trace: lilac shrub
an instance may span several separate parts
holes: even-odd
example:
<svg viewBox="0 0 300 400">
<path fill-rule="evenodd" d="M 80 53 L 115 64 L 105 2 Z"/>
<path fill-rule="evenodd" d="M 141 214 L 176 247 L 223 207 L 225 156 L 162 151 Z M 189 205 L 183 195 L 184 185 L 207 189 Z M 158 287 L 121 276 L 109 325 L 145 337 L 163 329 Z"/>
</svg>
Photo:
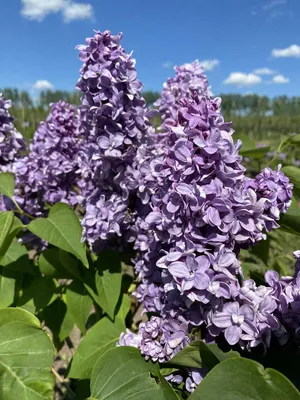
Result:
<svg viewBox="0 0 300 400">
<path fill-rule="evenodd" d="M 0 91 L 0 168 L 2 172 L 11 171 L 13 164 L 18 157 L 20 157 L 21 153 L 26 150 L 26 142 L 22 135 L 16 129 L 13 124 L 14 118 L 10 115 L 9 110 L 11 106 L 11 101 L 4 99 Z"/>
<path fill-rule="evenodd" d="M 96 31 L 94 37 L 86 39 L 87 45 L 78 46 L 80 60 L 84 62 L 77 87 L 83 93 L 80 114 L 83 132 L 85 140 L 82 148 L 78 155 L 80 162 L 80 178 L 78 183 L 86 206 L 86 213 L 82 223 L 84 230 L 83 237 L 88 240 L 93 250 L 97 252 L 108 242 L 114 241 L 122 236 L 126 238 L 123 242 L 132 242 L 136 236 L 134 227 L 136 188 L 127 184 L 130 175 L 135 173 L 134 163 L 137 159 L 137 150 L 150 141 L 154 130 L 149 121 L 151 113 L 146 107 L 145 101 L 141 94 L 142 84 L 137 78 L 135 63 L 131 53 L 127 55 L 120 43 L 123 34 L 114 36 L 108 31 L 103 32 Z"/>
<path fill-rule="evenodd" d="M 240 250 L 254 245 L 265 238 L 265 232 L 276 227 L 280 212 L 286 212 L 291 202 L 292 185 L 282 172 L 265 169 L 254 179 L 247 179 L 239 151 L 242 142 L 233 143 L 231 123 L 225 123 L 220 110 L 220 99 L 198 96 L 195 92 L 191 99 L 183 99 L 176 119 L 168 119 L 165 124 L 166 131 L 164 152 L 141 163 L 138 179 L 142 187 L 141 194 L 148 185 L 151 189 L 148 195 L 150 208 L 148 214 L 145 208 L 137 220 L 139 230 L 135 244 L 138 254 L 134 263 L 140 284 L 135 295 L 143 304 L 145 311 L 160 313 L 159 326 L 177 324 L 184 327 L 177 330 L 176 344 L 180 346 L 192 339 L 191 332 L 200 328 L 203 340 L 218 340 L 223 337 L 230 345 L 238 344 L 245 350 L 258 345 L 269 346 L 272 332 L 276 334 L 283 331 L 282 317 L 277 315 L 278 303 L 271 286 L 256 286 L 253 280 L 244 280 L 238 256 Z M 179 349 L 173 345 L 173 336 L 159 333 L 156 320 L 153 316 L 148 323 L 140 325 L 139 336 L 142 340 L 134 342 L 146 358 L 163 361 L 171 359 Z M 145 330 L 151 336 L 145 336 Z M 289 293 L 298 291 L 293 289 Z"/>
<path fill-rule="evenodd" d="M 168 79 L 164 84 L 161 96 L 154 104 L 154 106 L 158 107 L 161 117 L 162 125 L 169 118 L 177 119 L 177 113 L 180 107 L 180 100 L 183 98 L 191 98 L 194 93 L 196 93 L 200 96 L 210 96 L 211 94 L 206 75 L 204 74 L 204 70 L 198 60 L 196 60 L 192 63 L 174 67 L 175 72 L 175 76 Z"/>
</svg>

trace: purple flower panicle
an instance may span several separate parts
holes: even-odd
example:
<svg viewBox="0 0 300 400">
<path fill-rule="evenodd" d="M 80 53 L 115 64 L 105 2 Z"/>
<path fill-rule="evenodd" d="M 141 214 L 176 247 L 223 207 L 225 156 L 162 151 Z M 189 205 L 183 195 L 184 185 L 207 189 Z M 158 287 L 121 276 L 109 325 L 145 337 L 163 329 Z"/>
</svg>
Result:
<svg viewBox="0 0 300 400">
<path fill-rule="evenodd" d="M 175 72 L 175 76 L 167 80 L 164 84 L 161 96 L 154 104 L 158 108 L 161 115 L 162 126 L 168 118 L 177 119 L 177 113 L 180 107 L 180 100 L 183 98 L 191 98 L 194 93 L 200 96 L 210 96 L 211 94 L 210 89 L 208 85 L 208 81 L 203 68 L 198 60 L 197 60 L 192 63 L 174 67 Z"/>
<path fill-rule="evenodd" d="M 145 207 L 137 211 L 135 247 L 138 253 L 135 262 L 135 267 L 140 283 L 135 295 L 143 304 L 145 311 L 159 313 L 160 317 L 152 317 L 150 321 L 139 326 L 139 334 L 142 339 L 138 346 L 146 358 L 162 362 L 175 354 L 166 350 L 166 340 L 162 331 L 169 323 L 184 324 L 180 345 L 192 339 L 195 329 L 199 329 L 204 340 L 224 340 L 231 345 L 238 345 L 245 350 L 260 345 L 266 348 L 270 345 L 271 336 L 284 335 L 296 326 L 293 316 L 297 305 L 297 278 L 291 278 L 286 288 L 284 277 L 280 284 L 257 286 L 253 280 L 244 280 L 238 256 L 240 249 L 254 245 L 267 237 L 265 233 L 276 226 L 281 212 L 286 212 L 291 202 L 292 186 L 286 176 L 280 171 L 264 170 L 254 179 L 247 179 L 239 151 L 242 142 L 233 143 L 231 125 L 225 122 L 220 110 L 220 100 L 194 94 L 189 98 L 182 99 L 176 118 L 168 118 L 163 125 L 165 131 L 143 157 L 136 174 L 137 193 Z M 192 391 L 196 386 L 200 376 L 191 373 L 186 384 L 186 389 Z M 279 298 L 274 291 L 279 285 L 285 296 Z M 282 308 L 286 313 L 278 312 Z"/>
<path fill-rule="evenodd" d="M 151 113 L 147 110 L 145 100 L 141 95 L 142 85 L 138 79 L 132 54 L 126 54 L 120 43 L 123 34 L 114 36 L 108 31 L 102 32 L 96 31 L 94 37 L 86 39 L 86 45 L 78 46 L 80 60 L 84 62 L 81 71 L 77 87 L 83 94 L 80 112 L 84 142 L 81 150 L 78 155 L 80 167 L 79 172 L 80 177 L 79 186 L 85 201 L 87 212 L 82 222 L 84 230 L 83 238 L 88 240 L 93 250 L 98 251 L 99 237 L 103 243 L 115 236 L 132 237 L 131 229 L 135 205 L 136 187 L 128 184 L 131 175 L 135 174 L 135 162 L 139 148 L 149 141 L 154 131 L 149 121 Z"/>
<path fill-rule="evenodd" d="M 42 215 L 46 212 L 47 204 L 51 205 L 60 202 L 65 202 L 71 205 L 81 202 L 81 197 L 77 194 L 75 190 L 77 179 L 76 171 L 77 167 L 75 156 L 79 149 L 80 144 L 79 127 L 79 120 L 74 107 L 65 102 L 61 101 L 51 105 L 51 109 L 46 121 L 41 123 L 31 142 L 29 154 L 15 163 L 16 183 L 16 198 L 22 209 L 31 215 L 36 217 Z"/>
<path fill-rule="evenodd" d="M 14 118 L 10 115 L 9 110 L 11 106 L 11 100 L 5 100 L 0 91 L 0 168 L 2 172 L 8 171 L 12 171 L 12 166 L 15 161 L 21 154 L 21 152 L 26 150 L 26 142 L 22 135 L 16 129 L 13 124 Z"/>
</svg>

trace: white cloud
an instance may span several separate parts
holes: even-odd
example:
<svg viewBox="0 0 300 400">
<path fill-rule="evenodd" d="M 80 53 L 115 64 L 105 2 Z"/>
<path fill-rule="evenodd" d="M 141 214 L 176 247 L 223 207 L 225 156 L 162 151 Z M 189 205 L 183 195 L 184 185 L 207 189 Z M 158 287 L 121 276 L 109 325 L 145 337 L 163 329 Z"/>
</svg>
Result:
<svg viewBox="0 0 300 400">
<path fill-rule="evenodd" d="M 224 82 L 224 84 L 230 85 L 234 85 L 238 87 L 243 87 L 250 86 L 258 84 L 262 82 L 261 77 L 253 73 L 249 73 L 235 72 L 231 72 L 229 76 Z"/>
<path fill-rule="evenodd" d="M 162 66 L 164 68 L 171 68 L 175 65 L 170 61 L 167 61 L 163 63 Z"/>
<path fill-rule="evenodd" d="M 21 14 L 27 19 L 41 22 L 50 14 L 58 13 L 62 13 L 65 22 L 68 22 L 80 19 L 91 19 L 93 16 L 93 8 L 91 4 L 87 3 L 75 3 L 71 0 L 22 0 L 22 5 Z"/>
<path fill-rule="evenodd" d="M 93 17 L 93 8 L 91 4 L 85 3 L 71 3 L 66 7 L 64 8 L 63 13 L 64 18 L 65 22 L 70 22 L 76 20 L 88 19 L 92 19 Z"/>
<path fill-rule="evenodd" d="M 275 57 L 279 58 L 280 57 L 291 57 L 300 58 L 300 46 L 295 44 L 283 49 L 273 49 L 272 52 L 272 56 Z"/>
<path fill-rule="evenodd" d="M 52 84 L 47 80 L 37 80 L 33 85 L 33 89 L 40 90 L 50 90 L 54 89 L 54 85 Z"/>
<path fill-rule="evenodd" d="M 286 0 L 275 0 L 263 6 L 264 11 L 265 10 L 268 10 L 273 8 L 279 5 L 282 5 L 286 3 Z"/>
<path fill-rule="evenodd" d="M 272 70 L 268 68 L 258 68 L 253 71 L 254 74 L 261 75 L 271 75 L 276 74 L 276 71 Z"/>
<path fill-rule="evenodd" d="M 214 68 L 220 64 L 220 61 L 216 59 L 209 59 L 211 60 L 207 60 L 199 61 L 200 65 L 201 64 L 205 71 L 210 71 L 214 69 Z"/>
<path fill-rule="evenodd" d="M 23 7 L 21 10 L 21 14 L 26 18 L 32 20 L 42 21 L 48 14 L 54 13 L 58 13 L 66 6 L 67 2 L 66 0 L 22 0 Z"/>
<path fill-rule="evenodd" d="M 284 76 L 280 74 L 279 74 L 275 76 L 274 76 L 272 80 L 273 83 L 278 84 L 282 84 L 289 83 L 289 79 Z"/>
</svg>

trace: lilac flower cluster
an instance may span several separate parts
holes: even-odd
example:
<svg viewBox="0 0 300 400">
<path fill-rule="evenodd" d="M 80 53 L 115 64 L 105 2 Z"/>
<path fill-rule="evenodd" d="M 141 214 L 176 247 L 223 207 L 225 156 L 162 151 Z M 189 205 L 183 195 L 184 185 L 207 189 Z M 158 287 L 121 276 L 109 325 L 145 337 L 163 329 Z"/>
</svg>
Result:
<svg viewBox="0 0 300 400">
<path fill-rule="evenodd" d="M 24 211 L 36 217 L 44 214 L 46 210 L 45 206 L 47 203 L 51 205 L 57 202 L 66 202 L 72 205 L 77 204 L 82 198 L 73 190 L 77 180 L 75 155 L 79 150 L 80 143 L 79 128 L 79 120 L 74 107 L 67 103 L 61 101 L 52 105 L 50 113 L 45 122 L 41 123 L 31 142 L 29 154 L 15 163 L 16 183 L 16 199 Z"/>
<path fill-rule="evenodd" d="M 13 164 L 17 157 L 19 157 L 22 151 L 26 150 L 26 144 L 25 140 L 22 136 L 16 129 L 13 124 L 13 117 L 9 113 L 9 109 L 11 106 L 11 101 L 4 99 L 0 91 L 0 164 L 1 172 L 11 171 Z"/>
<path fill-rule="evenodd" d="M 138 347 L 147 360 L 151 359 L 154 361 L 164 362 L 168 361 L 171 355 L 173 356 L 184 347 L 187 345 L 190 340 L 187 336 L 188 325 L 184 322 L 180 323 L 174 319 L 165 320 L 159 317 L 151 317 L 151 319 L 147 322 L 139 324 L 139 334 L 134 334 L 128 330 L 126 334 L 121 334 L 118 345 L 124 345 Z"/>
<path fill-rule="evenodd" d="M 280 213 L 285 213 L 291 204 L 292 192 L 292 186 L 290 183 L 288 178 L 280 171 L 282 165 L 279 165 L 277 171 L 273 171 L 269 168 L 262 169 L 262 172 L 257 175 L 255 179 L 246 181 L 246 186 L 252 188 L 256 192 L 259 199 L 267 199 L 265 206 L 265 217 L 266 215 L 265 228 L 268 231 L 279 226 L 275 221 L 279 219 Z"/>
<path fill-rule="evenodd" d="M 239 154 L 240 142 L 233 143 L 231 125 L 225 122 L 220 111 L 220 100 L 194 95 L 189 99 L 183 99 L 176 119 L 169 118 L 165 123 L 164 150 L 160 145 L 158 154 L 144 158 L 137 175 L 141 200 L 148 205 L 137 219 L 138 233 L 135 245 L 138 251 L 135 266 L 140 284 L 135 295 L 143 304 L 146 311 L 159 313 L 162 326 L 173 320 L 185 326 L 185 342 L 189 342 L 191 330 L 199 327 L 203 340 L 215 340 L 223 337 L 231 345 L 239 344 L 243 348 L 250 348 L 258 345 L 269 346 L 272 332 L 277 334 L 283 331 L 282 318 L 277 315 L 278 302 L 271 286 L 256 286 L 253 280 L 244 280 L 238 256 L 240 249 L 254 245 L 266 237 L 264 232 L 276 227 L 280 212 L 286 212 L 291 202 L 292 186 L 282 172 L 265 169 L 254 179 L 246 178 Z M 156 360 L 169 360 L 175 353 L 170 351 L 173 347 L 160 342 L 161 335 L 156 335 L 149 346 L 144 346 L 143 339 L 134 342 L 146 357 Z M 147 322 L 147 332 L 157 332 L 157 321 L 152 318 Z M 144 337 L 145 328 L 142 324 L 138 336 Z M 143 199 L 146 187 L 151 188 Z"/>
<path fill-rule="evenodd" d="M 154 106 L 158 107 L 161 115 L 161 120 L 163 124 L 167 118 L 171 118 L 176 119 L 178 110 L 180 107 L 180 100 L 183 98 L 191 98 L 192 94 L 196 93 L 200 96 L 210 96 L 211 94 L 206 75 L 204 74 L 204 70 L 198 60 L 197 60 L 192 63 L 175 67 L 175 76 L 168 79 L 164 84 L 161 96 L 154 104 Z"/>
<path fill-rule="evenodd" d="M 186 335 L 188 326 L 184 323 L 180 323 L 175 320 L 164 321 L 162 318 L 156 317 L 152 317 L 148 322 L 140 324 L 140 329 L 138 334 L 136 334 L 127 329 L 126 332 L 121 334 L 117 346 L 129 346 L 138 347 L 145 356 L 146 360 L 151 359 L 154 361 L 163 362 L 168 361 L 171 355 L 173 356 L 189 343 L 191 339 Z M 178 371 L 164 377 L 172 384 L 179 385 L 185 380 L 185 387 L 188 392 L 193 392 L 200 383 L 209 370 L 205 368 L 183 368 Z"/>
<path fill-rule="evenodd" d="M 274 310 L 274 314 L 282 324 L 281 329 L 278 335 L 282 342 L 286 341 L 290 335 L 299 335 L 300 325 L 300 250 L 294 252 L 294 256 L 296 260 L 295 273 L 293 277 L 290 276 L 280 277 L 276 271 L 268 271 L 265 275 L 265 279 L 269 286 L 272 288 L 271 295 L 276 301 L 276 309 Z"/>
<path fill-rule="evenodd" d="M 94 250 L 97 251 L 100 237 L 102 244 L 114 236 L 127 236 L 131 237 L 130 228 L 134 219 L 135 189 L 127 184 L 129 177 L 133 174 L 137 151 L 142 144 L 147 142 L 154 131 L 149 122 L 151 114 L 147 109 L 145 101 L 141 94 L 142 84 L 137 78 L 134 59 L 120 46 L 121 34 L 114 36 L 108 31 L 102 32 L 96 31 L 94 37 L 87 39 L 87 45 L 77 46 L 80 51 L 79 57 L 84 63 L 80 73 L 81 75 L 77 86 L 83 93 L 80 115 L 85 141 L 82 148 L 78 155 L 80 162 L 80 175 L 79 186 L 82 194 L 85 199 L 86 214 L 82 222 L 84 230 L 83 237 L 88 240 Z"/>
</svg>

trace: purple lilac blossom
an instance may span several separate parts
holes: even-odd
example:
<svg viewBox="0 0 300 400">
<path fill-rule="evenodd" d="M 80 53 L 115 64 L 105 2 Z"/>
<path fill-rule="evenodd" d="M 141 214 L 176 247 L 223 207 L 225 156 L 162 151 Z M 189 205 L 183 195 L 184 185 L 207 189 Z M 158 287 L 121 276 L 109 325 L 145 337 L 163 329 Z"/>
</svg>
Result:
<svg viewBox="0 0 300 400">
<path fill-rule="evenodd" d="M 187 391 L 191 393 L 194 391 L 201 382 L 205 376 L 208 372 L 209 371 L 205 368 L 189 368 L 188 371 L 188 376 L 185 382 L 185 386 Z"/>
<path fill-rule="evenodd" d="M 174 385 L 180 385 L 184 380 L 185 382 L 185 387 L 188 392 L 191 393 L 195 390 L 209 371 L 205 368 L 184 368 L 186 369 L 181 369 L 178 371 L 176 371 L 169 375 L 165 376 L 165 379 L 170 383 Z"/>
<path fill-rule="evenodd" d="M 276 303 L 276 309 L 274 306 L 274 315 L 282 324 L 281 334 L 287 338 L 291 335 L 299 335 L 300 325 L 300 250 L 294 252 L 294 256 L 296 260 L 295 271 L 294 276 L 285 276 L 280 278 L 276 271 L 266 271 L 265 278 L 266 281 L 272 289 L 270 293 Z"/>
<path fill-rule="evenodd" d="M 51 109 L 46 121 L 41 123 L 31 142 L 29 154 L 16 162 L 14 167 L 16 176 L 16 192 L 15 196 L 22 209 L 34 217 L 45 215 L 47 204 L 52 205 L 58 202 L 65 202 L 73 206 L 82 201 L 81 197 L 78 195 L 74 189 L 76 185 L 77 177 L 76 172 L 77 168 L 74 155 L 78 152 L 80 144 L 79 135 L 79 120 L 74 107 L 65 102 L 61 101 L 51 105 Z"/>
<path fill-rule="evenodd" d="M 254 281 L 244 280 L 238 256 L 240 249 L 254 245 L 265 238 L 265 232 L 277 226 L 280 212 L 286 212 L 291 202 L 292 186 L 282 172 L 265 169 L 254 179 L 247 178 L 239 156 L 240 142 L 233 143 L 231 125 L 225 122 L 220 111 L 220 100 L 195 95 L 190 99 L 183 99 L 176 119 L 169 118 L 165 123 L 164 146 L 155 143 L 143 160 L 132 184 L 139 186 L 138 195 L 147 206 L 137 219 L 137 237 L 135 244 L 138 254 L 134 263 L 140 284 L 135 296 L 143 303 L 145 310 L 160 313 L 159 322 L 162 327 L 170 321 L 186 324 L 185 341 L 190 337 L 191 329 L 201 329 L 202 338 L 212 340 L 222 336 L 229 344 L 249 349 L 260 344 L 266 348 L 270 345 L 271 335 L 286 330 L 281 317 L 276 314 L 277 306 L 276 298 L 271 297 L 272 286 L 256 286 Z M 154 360 L 165 360 L 165 340 L 162 344 L 158 329 L 154 328 L 154 337 L 148 337 L 146 344 L 142 340 L 138 347 L 145 356 Z M 146 328 L 141 324 L 139 334 L 143 336 Z M 150 189 L 143 198 L 149 181 Z M 157 323 L 151 319 L 149 323 L 151 327 Z M 290 289 L 289 295 L 298 291 Z"/>
<path fill-rule="evenodd" d="M 289 181 L 289 180 L 281 171 L 281 165 L 279 165 L 277 171 L 274 171 L 269 168 L 264 168 L 261 173 L 256 176 L 254 188 L 259 198 L 265 198 L 268 200 L 265 204 L 266 213 L 270 218 L 266 224 L 266 230 L 269 231 L 274 228 L 278 227 L 278 225 L 275 221 L 279 219 L 280 213 L 285 213 L 291 204 L 292 192 L 293 185 Z"/>
<path fill-rule="evenodd" d="M 135 173 L 138 149 L 146 145 L 154 132 L 149 120 L 153 113 L 147 110 L 145 100 L 141 95 L 142 85 L 138 79 L 132 54 L 126 54 L 120 44 L 122 33 L 114 36 L 108 31 L 102 32 L 96 31 L 94 37 L 86 39 L 86 45 L 78 46 L 80 60 L 84 62 L 80 72 L 80 77 L 77 87 L 83 94 L 80 112 L 83 134 L 85 139 L 81 150 L 77 156 L 80 167 L 78 171 L 79 177 L 79 186 L 87 211 L 82 223 L 84 229 L 83 234 L 83 239 L 87 239 L 94 251 L 99 251 L 98 245 L 103 246 L 106 240 L 111 240 L 113 236 L 125 237 L 124 241 L 131 241 L 134 234 L 131 230 L 134 223 L 134 214 L 136 194 L 136 187 L 127 183 Z"/>
<path fill-rule="evenodd" d="M 127 329 L 126 333 L 122 333 L 117 344 L 119 346 L 131 346 L 139 348 L 141 352 L 147 360 L 152 359 L 153 361 L 166 362 L 174 356 L 179 351 L 188 344 L 190 340 L 187 336 L 187 324 L 170 319 L 167 321 L 153 315 L 148 322 L 142 322 L 139 326 L 139 332 L 136 334 Z"/>
<path fill-rule="evenodd" d="M 164 320 L 159 317 L 151 317 L 151 319 L 147 322 L 139 324 L 139 333 L 142 338 L 138 346 L 141 352 L 147 360 L 151 359 L 154 361 L 165 362 L 172 358 L 175 354 L 188 344 L 190 340 L 187 336 L 187 323 L 177 321 L 172 319 Z"/>
<path fill-rule="evenodd" d="M 22 135 L 16 129 L 13 124 L 14 118 L 10 115 L 9 110 L 11 106 L 11 100 L 5 100 L 1 92 L 0 93 L 0 173 L 5 172 L 14 172 L 14 166 L 17 160 L 22 154 L 22 152 L 26 150 L 26 142 Z M 12 208 L 11 201 L 4 196 L 0 194 L 0 211 L 5 211 Z"/>
<path fill-rule="evenodd" d="M 180 371 L 176 372 L 170 374 L 166 376 L 164 376 L 165 379 L 172 384 L 179 385 L 181 384 L 184 378 L 183 377 L 180 373 Z"/>
<path fill-rule="evenodd" d="M 170 118 L 176 119 L 178 110 L 180 107 L 180 99 L 185 98 L 191 98 L 192 94 L 196 93 L 200 96 L 210 96 L 211 94 L 206 75 L 204 74 L 204 70 L 199 61 L 197 59 L 192 63 L 174 67 L 175 72 L 175 76 L 167 80 L 164 84 L 161 96 L 154 104 L 158 108 L 161 116 L 162 126 L 167 119 Z"/>
<path fill-rule="evenodd" d="M 11 101 L 4 99 L 0 91 L 0 166 L 1 172 L 12 171 L 12 166 L 15 161 L 21 154 L 21 152 L 26 150 L 26 142 L 22 135 L 16 129 L 13 124 L 14 118 L 10 115 L 9 110 L 11 106 Z"/>
<path fill-rule="evenodd" d="M 139 347 L 142 339 L 142 337 L 140 334 L 136 334 L 132 332 L 128 329 L 126 329 L 126 333 L 121 333 L 117 346 L 126 346 Z"/>
</svg>

